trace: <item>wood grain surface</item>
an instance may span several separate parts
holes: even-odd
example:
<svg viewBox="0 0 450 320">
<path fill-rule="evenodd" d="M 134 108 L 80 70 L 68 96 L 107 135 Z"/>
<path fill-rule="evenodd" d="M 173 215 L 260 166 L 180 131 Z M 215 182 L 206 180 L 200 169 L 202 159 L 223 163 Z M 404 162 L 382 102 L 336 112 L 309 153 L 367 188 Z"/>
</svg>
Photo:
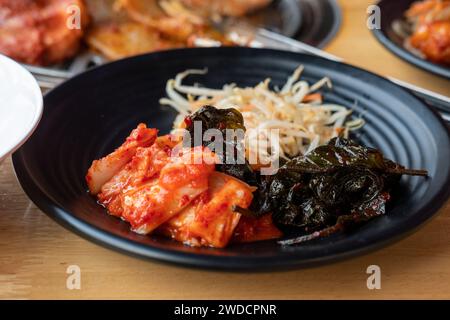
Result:
<svg viewBox="0 0 450 320">
<path fill-rule="evenodd" d="M 450 203 L 443 207 L 438 216 L 411 236 L 389 247 L 361 257 L 319 268 L 275 273 L 228 273 L 189 269 L 131 258 L 95 245 L 65 230 L 36 208 L 24 194 L 14 175 L 11 162 L 8 158 L 0 167 L 0 298 L 39 299 L 127 298 L 136 299 L 337 299 L 354 298 L 358 299 L 385 298 L 450 298 Z M 366 10 L 371 1 L 361 0 L 341 0 L 344 18 L 341 31 L 327 50 L 351 63 L 383 75 L 396 77 L 450 96 L 450 81 L 436 77 L 413 67 L 394 56 L 377 43 L 366 27 Z M 68 265 L 78 265 L 81 269 L 81 290 L 70 290 L 66 289 L 67 269 Z M 381 290 L 368 290 L 366 285 L 368 265 L 381 266 Z"/>
</svg>

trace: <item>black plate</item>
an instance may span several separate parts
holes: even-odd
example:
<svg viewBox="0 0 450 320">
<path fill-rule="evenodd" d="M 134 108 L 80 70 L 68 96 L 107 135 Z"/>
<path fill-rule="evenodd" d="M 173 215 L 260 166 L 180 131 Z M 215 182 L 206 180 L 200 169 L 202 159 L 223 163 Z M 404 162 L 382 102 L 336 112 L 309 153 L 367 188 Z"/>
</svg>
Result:
<svg viewBox="0 0 450 320">
<path fill-rule="evenodd" d="M 273 269 L 324 263 L 363 253 L 391 242 L 408 233 L 433 216 L 448 197 L 450 188 L 450 139 L 448 130 L 439 116 L 410 94 L 385 79 L 352 66 L 302 54 L 264 49 L 234 48 L 208 48 L 167 51 L 126 59 L 95 68 L 64 83 L 45 96 L 45 109 L 41 123 L 29 141 L 12 156 L 18 178 L 26 193 L 40 209 L 61 224 L 80 235 L 101 245 L 144 258 L 152 258 L 187 265 L 223 269 Z M 407 177 L 403 179 L 398 194 L 387 215 L 371 221 L 354 232 L 317 240 L 294 247 L 281 247 L 274 241 L 232 245 L 225 249 L 193 248 L 156 236 L 142 236 L 129 231 L 128 224 L 108 215 L 86 191 L 84 176 L 92 161 L 106 154 L 119 145 L 132 129 L 141 121 L 158 128 L 165 134 L 170 130 L 175 113 L 171 108 L 159 106 L 158 99 L 165 95 L 165 81 L 188 68 L 209 68 L 209 74 L 192 80 L 213 87 L 220 87 L 225 83 L 235 82 L 239 85 L 253 85 L 270 76 L 274 84 L 280 86 L 300 63 L 306 66 L 306 80 L 314 81 L 326 75 L 333 80 L 334 90 L 326 93 L 326 100 L 343 104 L 364 115 L 367 123 L 358 138 L 364 143 L 379 148 L 390 158 L 412 168 L 426 168 L 432 178 Z"/>
<path fill-rule="evenodd" d="M 297 0 L 299 3 L 301 14 L 301 21 L 302 21 L 300 29 L 294 38 L 313 46 L 323 48 L 332 40 L 339 30 L 342 18 L 341 14 L 341 10 L 336 0 Z"/>
<path fill-rule="evenodd" d="M 394 24 L 403 20 L 405 11 L 417 0 L 397 0 L 393 1 L 387 0 L 382 0 L 377 4 L 381 10 L 381 29 L 373 29 L 373 33 L 380 43 L 396 55 L 406 61 L 425 70 L 450 79 L 450 68 L 443 65 L 437 64 L 429 61 L 412 53 L 403 46 L 405 38 L 398 34 L 393 26 Z"/>
<path fill-rule="evenodd" d="M 280 33 L 288 37 L 293 37 L 298 33 L 302 25 L 303 15 L 298 0 L 274 0 L 269 6 L 243 17 L 237 18 L 230 18 L 229 20 L 238 22 L 246 22 L 251 25 L 268 29 L 272 31 Z"/>
</svg>

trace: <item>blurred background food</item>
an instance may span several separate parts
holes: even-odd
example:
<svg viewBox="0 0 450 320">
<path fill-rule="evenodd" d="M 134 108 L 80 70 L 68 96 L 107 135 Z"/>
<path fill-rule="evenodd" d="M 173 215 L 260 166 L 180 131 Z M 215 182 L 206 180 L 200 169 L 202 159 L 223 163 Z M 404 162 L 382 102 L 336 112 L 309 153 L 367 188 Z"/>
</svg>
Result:
<svg viewBox="0 0 450 320">
<path fill-rule="evenodd" d="M 0 52 L 18 61 L 30 64 L 43 65 L 47 65 L 60 62 L 75 55 L 80 48 L 80 43 L 89 20 L 85 4 L 82 0 L 0 0 Z M 81 19 L 80 29 L 71 29 L 67 28 L 67 21 L 70 14 L 67 9 L 71 4 L 80 7 Z"/>
<path fill-rule="evenodd" d="M 409 10 L 404 14 L 411 25 L 412 31 L 411 36 L 407 38 L 406 47 L 410 49 L 417 54 L 433 62 L 450 65 L 450 0 L 426 0 L 413 3 Z"/>
<path fill-rule="evenodd" d="M 252 40 L 233 37 L 217 25 L 227 17 L 239 18 L 269 5 L 272 0 L 233 0 L 229 1 L 213 0 L 0 0 L 0 52 L 18 61 L 29 64 L 46 66 L 60 63 L 74 57 L 85 45 L 90 50 L 100 54 L 109 61 L 142 53 L 171 48 L 247 44 Z M 66 24 L 73 13 L 67 7 L 75 4 L 80 10 L 81 22 L 79 29 L 69 29 Z"/>
</svg>

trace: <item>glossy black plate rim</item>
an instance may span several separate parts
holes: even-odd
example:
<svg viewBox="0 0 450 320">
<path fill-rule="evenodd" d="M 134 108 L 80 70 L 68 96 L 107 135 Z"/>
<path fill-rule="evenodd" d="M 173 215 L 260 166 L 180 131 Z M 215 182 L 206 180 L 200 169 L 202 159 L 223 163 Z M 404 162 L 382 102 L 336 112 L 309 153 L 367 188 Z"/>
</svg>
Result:
<svg viewBox="0 0 450 320">
<path fill-rule="evenodd" d="M 383 30 L 384 29 L 373 29 L 372 32 L 376 39 L 386 48 L 391 52 L 403 60 L 411 64 L 424 70 L 428 71 L 445 78 L 450 79 L 450 68 L 445 68 L 445 67 L 426 60 L 419 57 L 410 52 L 406 49 L 398 45 L 391 40 L 389 38 Z M 386 0 L 382 0 L 377 3 L 378 7 L 379 5 L 382 13 L 383 10 L 383 5 L 390 1 Z"/>
<path fill-rule="evenodd" d="M 384 232 L 382 237 L 377 236 L 373 243 L 356 246 L 350 248 L 338 247 L 336 253 L 314 258 L 299 260 L 295 252 L 290 255 L 283 255 L 281 259 L 275 261 L 273 256 L 245 257 L 235 257 L 188 253 L 157 248 L 129 240 L 100 229 L 88 223 L 76 218 L 53 202 L 39 187 L 39 182 L 32 180 L 27 173 L 26 163 L 19 148 L 12 156 L 13 164 L 16 175 L 24 191 L 37 207 L 62 226 L 88 240 L 107 248 L 132 256 L 146 259 L 191 267 L 220 270 L 232 271 L 255 270 L 253 271 L 281 270 L 322 265 L 371 252 L 403 238 L 412 233 L 433 217 L 450 196 L 450 171 L 445 179 L 446 184 L 423 209 L 424 213 L 417 219 L 408 221 L 400 227 L 394 228 Z M 100 69 L 111 67 L 116 67 L 120 64 L 126 64 L 131 60 L 145 59 L 149 56 L 155 57 L 167 54 L 183 56 L 186 50 L 199 53 L 210 50 L 249 51 L 253 50 L 269 52 L 280 57 L 285 56 L 300 58 L 308 55 L 292 52 L 269 49 L 231 48 L 207 48 L 183 49 L 164 51 L 142 55 L 108 63 L 91 69 L 73 78 L 77 79 L 88 76 Z M 318 61 L 352 69 L 370 76 L 381 87 L 386 87 L 400 95 L 416 101 L 431 112 L 437 123 L 441 125 L 446 135 L 446 141 L 450 146 L 450 129 L 434 108 L 428 107 L 408 92 L 382 77 L 357 67 L 316 57 Z M 67 81 L 46 94 L 44 99 L 55 91 L 70 89 L 70 81 Z"/>
</svg>

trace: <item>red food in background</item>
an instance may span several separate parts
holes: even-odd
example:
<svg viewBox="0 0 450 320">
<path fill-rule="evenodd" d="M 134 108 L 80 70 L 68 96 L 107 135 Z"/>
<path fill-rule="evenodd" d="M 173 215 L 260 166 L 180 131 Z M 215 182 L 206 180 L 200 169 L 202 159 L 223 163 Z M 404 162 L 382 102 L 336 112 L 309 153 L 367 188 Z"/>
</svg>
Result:
<svg viewBox="0 0 450 320">
<path fill-rule="evenodd" d="M 413 25 L 413 33 L 409 39 L 410 45 L 420 51 L 427 59 L 436 63 L 450 64 L 450 1 L 446 0 L 427 0 L 414 3 L 406 13 L 406 16 Z"/>
<path fill-rule="evenodd" d="M 29 64 L 40 65 L 47 65 L 59 63 L 74 56 L 78 52 L 83 34 L 88 21 L 88 16 L 84 2 L 81 0 L 0 0 L 0 53 L 4 54 L 18 61 Z M 70 29 L 67 24 L 74 12 L 70 10 L 70 6 L 77 6 L 80 10 L 80 28 Z"/>
</svg>

